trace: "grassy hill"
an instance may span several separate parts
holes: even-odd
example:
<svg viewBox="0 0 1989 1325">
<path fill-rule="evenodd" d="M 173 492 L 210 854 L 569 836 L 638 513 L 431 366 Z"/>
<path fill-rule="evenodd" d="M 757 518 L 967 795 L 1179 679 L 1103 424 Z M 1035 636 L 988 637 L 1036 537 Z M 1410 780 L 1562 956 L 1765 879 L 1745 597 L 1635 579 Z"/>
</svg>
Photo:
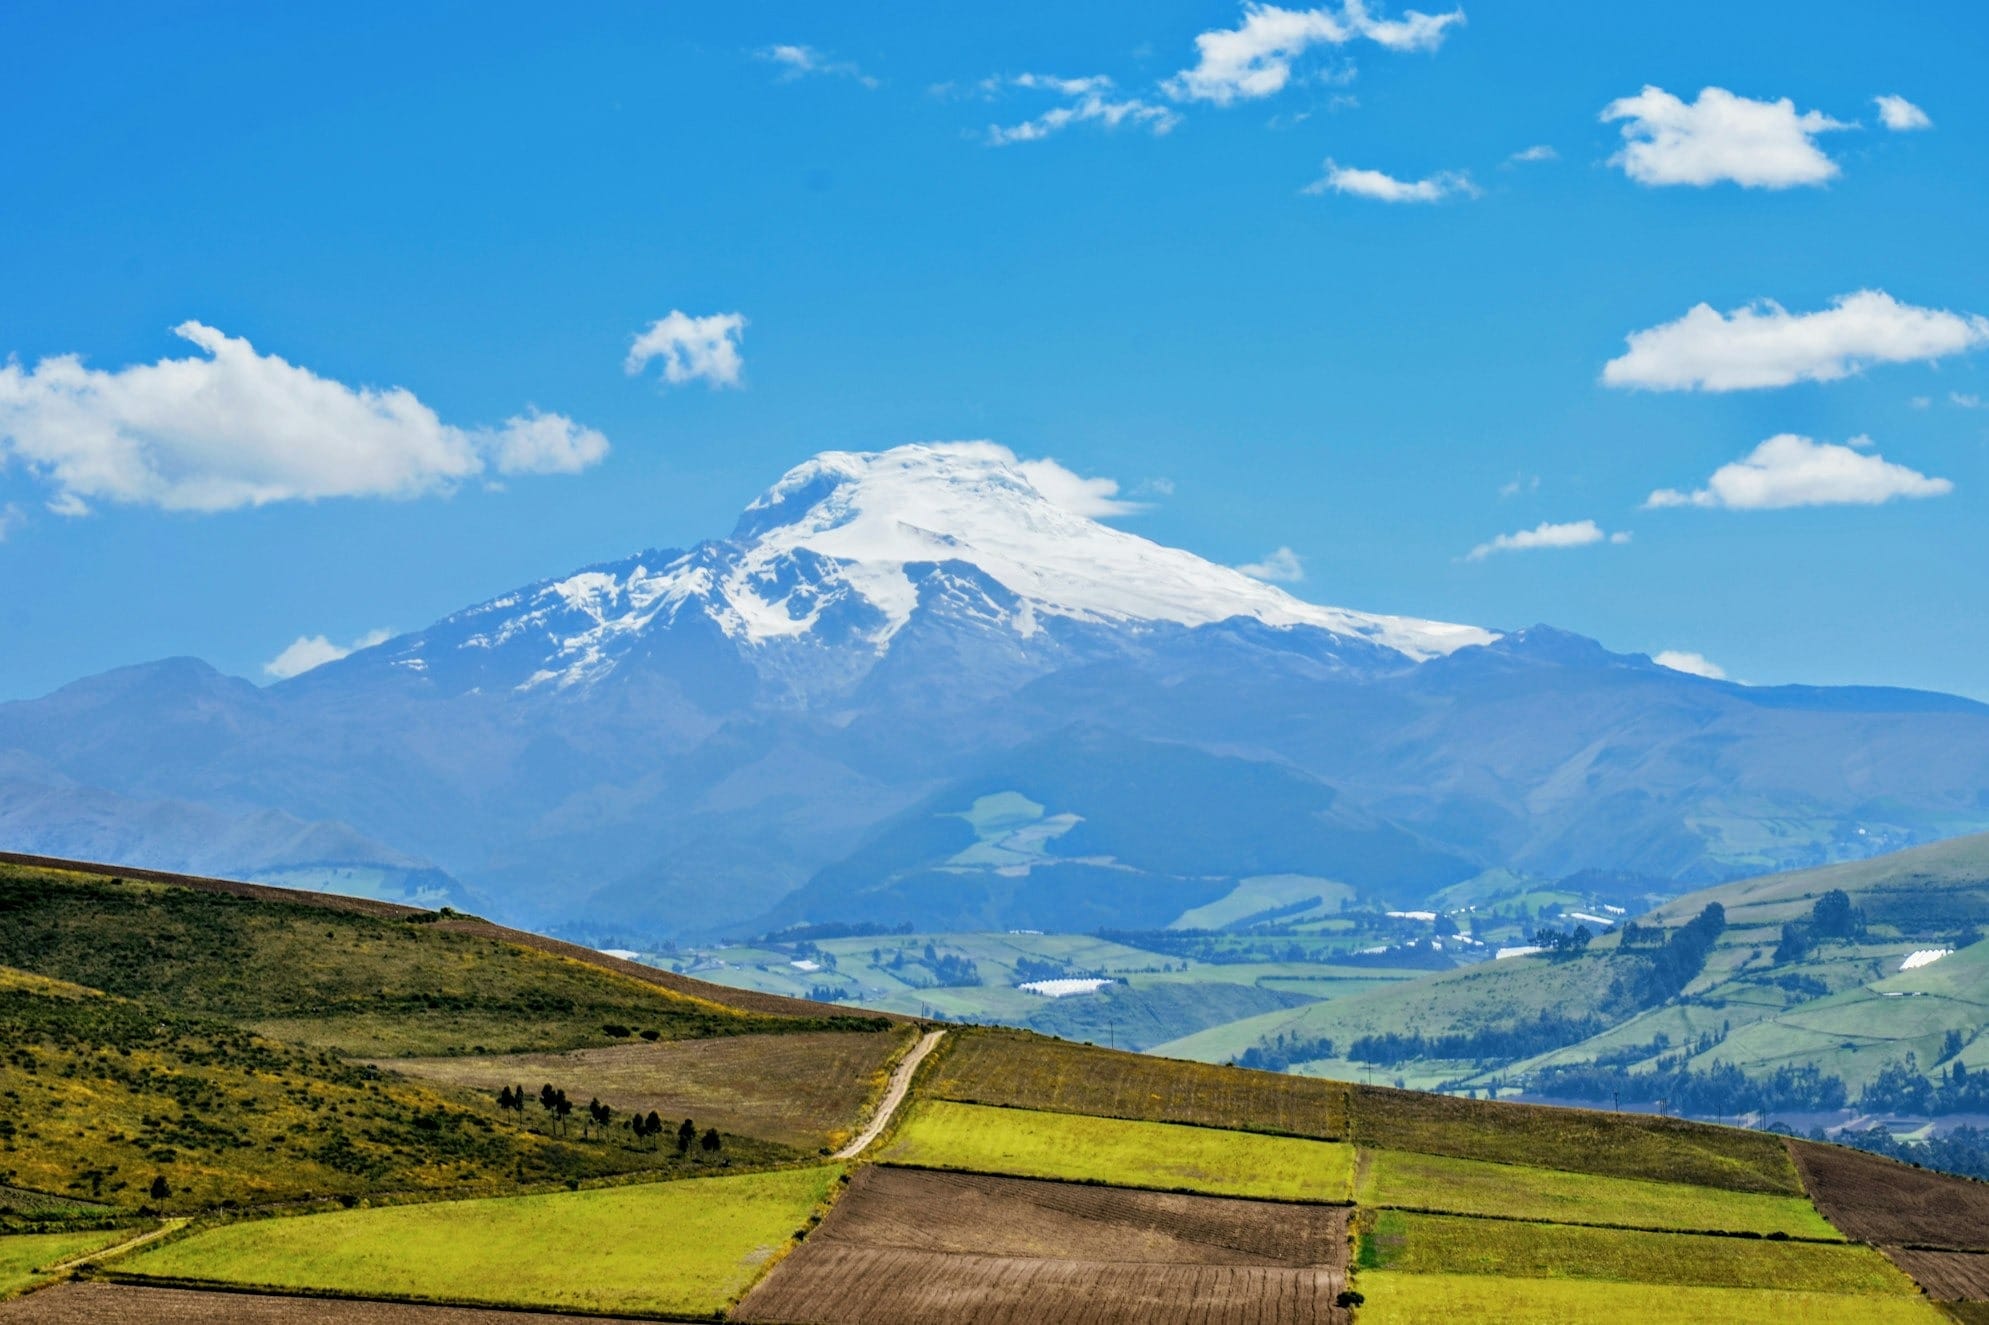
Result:
<svg viewBox="0 0 1989 1325">
<path fill-rule="evenodd" d="M 1069 1318 L 1114 1322 L 1289 1322 L 1645 1318 L 1656 1304 L 1688 1318 L 1941 1320 L 1921 1285 L 1962 1314 L 1989 1291 L 1989 1188 L 1830 1146 L 1796 1147 L 1772 1133 L 1658 1117 L 1494 1102 L 1129 1053 L 1007 1028 L 928 1028 L 765 993 L 729 990 L 449 914 L 200 882 L 35 865 L 0 865 L 0 1321 L 293 1319 L 308 1296 L 314 1320 L 396 1321 L 416 1303 L 649 1318 L 851 1322 Z M 1344 1000 L 1344 1005 L 1422 989 L 1413 1018 L 1514 981 L 1509 1009 L 1571 1006 L 1583 972 L 1661 959 L 1596 951 L 1563 961 L 1492 965 Z"/>
<path fill-rule="evenodd" d="M 1557 1097 L 1682 1108 L 1708 1116 L 1872 1112 L 1928 1115 L 1989 1112 L 1989 1094 L 1967 1083 L 1969 1074 L 1989 1067 L 1989 1041 L 1979 1036 L 1989 998 L 1989 949 L 1979 927 L 1989 923 L 1989 836 L 1978 835 L 1857 862 L 1733 883 L 1680 897 L 1620 926 L 1589 925 L 1595 936 L 1580 949 L 1493 961 L 1300 1008 L 1276 1011 L 1164 1043 L 1157 1051 L 1224 1062 L 1254 1047 L 1288 1047 L 1301 1072 L 1480 1091 L 1521 1089 Z M 1708 946 L 1672 970 L 1666 946 L 1709 907 L 1724 917 Z"/>
</svg>

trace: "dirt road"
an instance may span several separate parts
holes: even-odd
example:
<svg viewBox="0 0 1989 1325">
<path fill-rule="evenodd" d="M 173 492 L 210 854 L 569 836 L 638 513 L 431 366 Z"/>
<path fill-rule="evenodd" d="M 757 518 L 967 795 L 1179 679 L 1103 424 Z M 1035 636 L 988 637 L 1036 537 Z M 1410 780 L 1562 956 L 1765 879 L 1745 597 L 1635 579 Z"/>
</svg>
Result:
<svg viewBox="0 0 1989 1325">
<path fill-rule="evenodd" d="M 944 1030 L 934 1030 L 926 1033 L 893 1071 L 886 1093 L 868 1125 L 851 1141 L 835 1153 L 833 1158 L 843 1160 L 855 1158 L 877 1138 L 888 1124 L 903 1101 L 917 1067 L 943 1037 Z"/>
</svg>

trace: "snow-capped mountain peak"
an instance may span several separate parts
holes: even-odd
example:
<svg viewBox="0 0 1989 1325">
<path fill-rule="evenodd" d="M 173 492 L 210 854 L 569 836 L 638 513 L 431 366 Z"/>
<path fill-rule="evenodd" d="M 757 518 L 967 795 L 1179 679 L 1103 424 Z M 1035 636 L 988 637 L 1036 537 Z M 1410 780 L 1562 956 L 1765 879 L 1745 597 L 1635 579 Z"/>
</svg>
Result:
<svg viewBox="0 0 1989 1325">
<path fill-rule="evenodd" d="M 692 613 L 756 657 L 771 659 L 787 645 L 845 646 L 881 655 L 918 612 L 923 596 L 964 565 L 1003 602 L 983 602 L 977 616 L 1028 641 L 1054 619 L 1135 629 L 1160 622 L 1192 627 L 1245 617 L 1275 628 L 1314 627 L 1419 661 L 1498 638 L 1486 629 L 1319 606 L 1186 551 L 1163 546 L 1094 517 L 1132 511 L 1109 482 L 1083 479 L 1051 461 L 1025 461 L 993 442 L 912 444 L 874 453 L 831 451 L 799 464 L 747 507 L 730 538 L 678 553 L 652 553 L 583 571 L 460 613 L 442 628 L 388 650 L 395 665 L 424 673 L 442 652 L 493 658 L 502 650 L 527 666 L 510 684 L 564 689 L 610 673 L 631 643 Z"/>
<path fill-rule="evenodd" d="M 835 563 L 852 588 L 883 614 L 880 644 L 902 627 L 918 604 L 918 588 L 908 564 L 965 561 L 1019 596 L 1035 620 L 1049 615 L 1104 622 L 1171 622 L 1192 626 L 1243 616 L 1274 626 L 1310 625 L 1377 643 L 1419 660 L 1497 638 L 1480 628 L 1355 612 L 1314 604 L 1180 549 L 1170 548 L 1101 522 L 1073 506 L 1112 507 L 1108 495 L 1050 462 L 1021 462 L 1009 449 L 986 441 L 908 445 L 877 453 L 827 452 L 794 468 L 748 508 L 735 535 L 741 553 L 724 580 L 725 597 L 740 609 L 747 636 L 757 639 L 803 631 L 805 618 L 759 596 L 768 570 L 803 549 Z"/>
</svg>

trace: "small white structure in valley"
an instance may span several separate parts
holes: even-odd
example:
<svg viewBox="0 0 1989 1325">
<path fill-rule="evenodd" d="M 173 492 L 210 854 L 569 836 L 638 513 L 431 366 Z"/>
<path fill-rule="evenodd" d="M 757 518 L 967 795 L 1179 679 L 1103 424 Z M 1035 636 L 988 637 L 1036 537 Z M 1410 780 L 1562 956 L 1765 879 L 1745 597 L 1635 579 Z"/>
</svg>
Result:
<svg viewBox="0 0 1989 1325">
<path fill-rule="evenodd" d="M 1519 945 L 1498 948 L 1495 954 L 1495 960 L 1501 960 L 1544 952 L 1544 948 L 1537 945 Z"/>
<path fill-rule="evenodd" d="M 1931 964 L 1954 952 L 1951 948 L 1917 950 L 1903 959 L 1900 969 L 1902 972 L 1917 969 Z"/>
<path fill-rule="evenodd" d="M 1103 986 L 1114 982 L 1106 978 L 1059 978 L 1025 982 L 1017 986 L 1018 990 L 1051 998 L 1058 998 L 1095 992 Z"/>
<path fill-rule="evenodd" d="M 803 972 L 815 972 L 822 969 L 821 964 L 810 959 L 797 959 L 790 962 L 791 967 Z"/>
</svg>

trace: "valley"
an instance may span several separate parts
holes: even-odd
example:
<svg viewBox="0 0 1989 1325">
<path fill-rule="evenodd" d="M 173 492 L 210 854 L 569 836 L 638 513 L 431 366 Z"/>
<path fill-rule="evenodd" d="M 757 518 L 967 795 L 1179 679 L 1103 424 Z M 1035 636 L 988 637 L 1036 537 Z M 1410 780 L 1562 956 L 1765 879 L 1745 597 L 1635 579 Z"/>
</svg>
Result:
<svg viewBox="0 0 1989 1325">
<path fill-rule="evenodd" d="M 1789 1311 L 1881 1321 L 1939 1320 L 1984 1292 L 1971 1257 L 1989 1257 L 1989 1187 L 1828 1144 L 1638 1113 L 1543 1107 L 1142 1054 L 1021 1029 L 880 1014 L 686 978 L 450 913 L 195 879 L 137 878 L 44 863 L 0 865 L 0 1014 L 10 1047 L 0 1079 L 0 1321 L 290 1319 L 448 1323 L 479 1308 L 628 1319 L 932 1322 L 977 1317 L 1162 1321 L 1395 1321 L 1442 1309 L 1459 1321 L 1625 1315 L 1657 1292 L 1680 1308 L 1763 1322 Z M 1577 959 L 1507 958 L 1448 974 L 1416 974 L 1314 1006 L 1329 1011 L 1486 971 L 1558 970 L 1600 957 L 1594 941 Z M 1066 942 L 1066 954 L 1118 960 L 1117 946 Z M 253 1006 L 235 1001 L 245 977 L 264 991 Z"/>
</svg>

